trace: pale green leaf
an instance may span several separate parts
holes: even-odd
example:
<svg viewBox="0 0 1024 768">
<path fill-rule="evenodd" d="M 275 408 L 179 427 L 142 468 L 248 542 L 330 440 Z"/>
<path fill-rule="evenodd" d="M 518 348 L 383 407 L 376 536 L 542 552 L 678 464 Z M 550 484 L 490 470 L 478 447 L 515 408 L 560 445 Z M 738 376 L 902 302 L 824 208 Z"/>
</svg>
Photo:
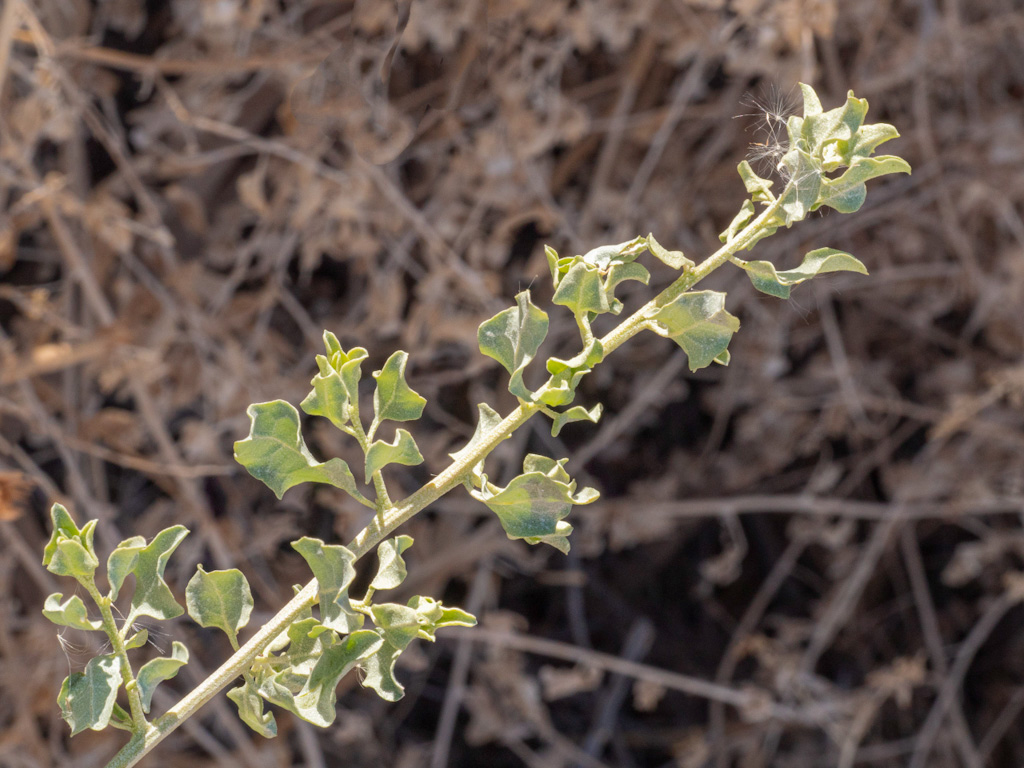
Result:
<svg viewBox="0 0 1024 768">
<path fill-rule="evenodd" d="M 399 586 L 406 578 L 407 570 L 402 554 L 412 546 L 413 538 L 407 535 L 401 535 L 384 541 L 377 547 L 378 571 L 370 585 L 372 589 L 379 590 L 393 589 Z"/>
<path fill-rule="evenodd" d="M 602 272 L 608 272 L 612 267 L 624 265 L 633 262 L 644 250 L 647 246 L 646 238 L 638 237 L 628 241 L 613 245 L 603 245 L 589 251 L 581 257 L 582 261 L 597 268 Z"/>
<path fill-rule="evenodd" d="M 563 412 L 555 413 L 553 417 L 552 429 L 551 433 L 553 437 L 558 435 L 561 430 L 566 424 L 578 421 L 589 421 L 592 423 L 597 423 L 601 415 L 603 406 L 599 403 L 589 410 L 581 406 L 575 406 Z"/>
<path fill-rule="evenodd" d="M 250 405 L 247 410 L 251 423 L 250 435 L 234 444 L 235 458 L 255 477 L 264 483 L 281 499 L 286 490 L 303 482 L 315 482 L 327 484 L 340 488 L 365 505 L 374 507 L 356 488 L 356 482 L 347 464 L 339 458 L 333 458 L 326 462 L 319 462 L 311 454 L 301 436 L 298 411 L 290 404 L 282 400 Z"/>
<path fill-rule="evenodd" d="M 85 630 L 98 630 L 102 628 L 102 621 L 89 619 L 86 608 L 81 598 L 76 595 L 70 596 L 61 604 L 63 593 L 55 593 L 48 596 L 42 610 L 43 615 L 54 624 Z"/>
<path fill-rule="evenodd" d="M 348 588 L 355 576 L 354 562 L 356 557 L 344 545 L 327 545 L 321 540 L 308 537 L 304 537 L 296 541 L 292 542 L 292 546 L 306 561 L 318 582 L 318 597 L 321 614 L 321 622 L 324 626 L 344 634 L 360 629 L 364 617 L 351 607 L 348 595 Z"/>
<path fill-rule="evenodd" d="M 771 180 L 760 177 L 755 173 L 748 162 L 745 160 L 738 165 L 738 171 L 748 193 L 752 194 L 752 201 L 768 204 L 775 201 L 775 197 L 771 190 L 773 183 Z"/>
<path fill-rule="evenodd" d="M 379 634 L 369 630 L 355 631 L 337 644 L 325 649 L 313 668 L 303 687 L 294 697 L 295 712 L 304 719 L 320 727 L 325 727 L 334 722 L 336 715 L 336 688 L 340 680 L 361 660 L 378 650 L 383 642 Z"/>
<path fill-rule="evenodd" d="M 523 381 L 524 370 L 534 357 L 547 334 L 548 326 L 548 316 L 531 302 L 529 290 L 516 295 L 516 306 L 503 311 L 481 324 L 478 330 L 478 341 L 481 352 L 502 364 L 511 376 L 509 387 L 511 393 L 525 400 L 531 400 L 531 394 Z"/>
<path fill-rule="evenodd" d="M 421 596 L 415 596 L 407 602 L 408 607 L 414 611 L 420 627 L 416 636 L 434 642 L 437 629 L 453 626 L 470 627 L 477 625 L 476 618 L 471 614 L 460 609 L 446 606 L 429 597 Z"/>
<path fill-rule="evenodd" d="M 419 419 L 427 401 L 408 386 L 405 377 L 408 354 L 400 350 L 391 355 L 382 369 L 373 373 L 376 383 L 376 389 L 374 395 L 374 408 L 377 422 L 386 420 L 397 421 L 409 421 Z"/>
<path fill-rule="evenodd" d="M 419 619 L 415 610 L 407 606 L 394 603 L 383 603 L 371 606 L 370 610 L 374 621 L 385 642 L 400 650 L 404 650 L 412 640 L 417 637 L 420 627 Z"/>
<path fill-rule="evenodd" d="M 217 627 L 227 634 L 233 649 L 238 649 L 237 631 L 247 625 L 254 604 L 249 584 L 241 571 L 235 569 L 206 572 L 200 564 L 186 587 L 186 605 L 190 616 L 203 628 Z"/>
<path fill-rule="evenodd" d="M 43 564 L 53 574 L 74 577 L 80 581 L 91 580 L 99 563 L 95 551 L 93 541 L 97 520 L 88 521 L 80 530 L 63 505 L 55 503 L 51 508 L 51 516 L 53 527 L 50 539 L 44 549 Z"/>
<path fill-rule="evenodd" d="M 414 466 L 423 462 L 423 458 L 412 435 L 406 430 L 398 428 L 394 439 L 390 444 L 382 440 L 374 441 L 367 452 L 365 460 L 365 481 L 369 483 L 372 477 L 373 473 L 390 464 L 399 464 L 409 466 Z"/>
<path fill-rule="evenodd" d="M 687 353 L 690 370 L 694 371 L 707 366 L 726 350 L 733 335 L 739 328 L 739 320 L 724 309 L 725 293 L 712 291 L 686 292 L 653 314 L 650 327 L 658 334 L 672 339 Z"/>
<path fill-rule="evenodd" d="M 893 173 L 911 173 L 911 168 L 905 160 L 896 156 L 881 156 L 876 158 L 872 157 L 857 157 L 843 174 L 835 179 L 825 179 L 816 207 L 828 206 L 842 213 L 852 213 L 860 208 L 866 197 L 866 189 L 865 182 L 873 178 Z"/>
<path fill-rule="evenodd" d="M 125 649 L 128 650 L 136 649 L 144 646 L 148 640 L 148 632 L 145 628 L 138 631 L 131 635 L 125 642 Z"/>
<path fill-rule="evenodd" d="M 820 274 L 841 271 L 855 272 L 867 275 L 867 270 L 863 263 L 848 253 L 829 248 L 821 248 L 807 253 L 799 267 L 790 270 L 776 271 L 774 265 L 765 261 L 752 261 L 739 264 L 745 271 L 756 289 L 767 294 L 786 299 L 790 297 L 791 286 L 803 282 Z"/>
<path fill-rule="evenodd" d="M 402 650 L 385 641 L 377 650 L 366 658 L 360 665 L 365 674 L 359 683 L 364 687 L 373 689 L 379 697 L 389 702 L 396 702 L 404 696 L 404 688 L 397 680 L 394 675 L 394 666 Z M 382 635 L 379 629 L 377 633 Z"/>
<path fill-rule="evenodd" d="M 83 672 L 71 674 L 62 685 L 58 700 L 63 716 L 75 735 L 87 729 L 100 730 L 106 727 L 110 719 L 116 699 L 117 692 L 122 682 L 121 666 L 113 654 L 96 656 L 88 662 Z"/>
<path fill-rule="evenodd" d="M 474 490 L 470 493 L 496 513 L 509 538 L 522 539 L 531 544 L 546 543 L 566 553 L 569 548 L 568 536 L 572 530 L 572 526 L 563 521 L 574 505 L 587 504 L 596 500 L 599 494 L 593 488 L 585 488 L 577 494 L 575 482 L 570 480 L 564 468 L 566 459 L 557 461 L 530 453 L 524 460 L 524 473 L 516 477 L 503 489 L 486 482 L 479 490 Z"/>
<path fill-rule="evenodd" d="M 163 578 L 168 559 L 189 532 L 184 526 L 176 525 L 159 532 L 152 540 L 150 544 L 141 550 L 132 572 L 135 576 L 136 585 L 132 600 L 131 619 L 144 615 L 161 620 L 173 618 L 185 612 L 175 599 L 169 587 Z"/>
<path fill-rule="evenodd" d="M 146 546 L 145 538 L 141 536 L 135 536 L 119 543 L 109 557 L 107 563 L 107 578 L 110 585 L 109 596 L 111 600 L 116 600 L 126 577 L 132 572 L 137 563 L 139 554 Z"/>
<path fill-rule="evenodd" d="M 227 692 L 227 697 L 237 705 L 239 716 L 245 724 L 257 733 L 265 738 L 271 738 L 276 737 L 277 733 L 276 721 L 272 712 L 264 710 L 264 705 L 258 689 L 249 677 L 244 684 Z"/>
<path fill-rule="evenodd" d="M 589 313 L 601 314 L 613 311 L 613 306 L 605 290 L 599 268 L 581 261 L 573 265 L 559 283 L 552 298 L 554 304 L 566 306 L 577 316 L 585 316 Z"/>
<path fill-rule="evenodd" d="M 144 664 L 140 669 L 136 677 L 139 691 L 142 699 L 143 712 L 149 713 L 154 692 L 159 683 L 176 676 L 180 668 L 188 662 L 189 656 L 187 648 L 180 641 L 172 641 L 172 653 L 170 657 L 157 657 Z"/>
<path fill-rule="evenodd" d="M 691 269 L 694 265 L 693 261 L 685 257 L 682 251 L 670 251 L 666 249 L 654 238 L 653 234 L 649 234 L 647 238 L 648 249 L 654 256 L 671 268 L 679 270 Z"/>
<path fill-rule="evenodd" d="M 51 508 L 52 531 L 51 536 L 44 549 L 42 565 L 49 566 L 56 554 L 59 541 L 63 539 L 78 539 L 82 532 L 64 506 L 58 503 L 54 503 Z"/>
<path fill-rule="evenodd" d="M 361 375 L 361 365 L 368 355 L 367 350 L 358 346 L 348 352 L 344 351 L 334 334 L 325 330 L 323 336 L 327 354 L 315 356 L 319 371 L 311 381 L 313 389 L 300 405 L 307 414 L 327 417 L 336 427 L 350 432 L 348 425 L 353 418 L 358 419 L 358 385 Z"/>
<path fill-rule="evenodd" d="M 459 461 L 465 456 L 475 452 L 479 449 L 481 443 L 490 437 L 503 418 L 486 403 L 480 403 L 478 407 L 478 420 L 473 435 L 467 444 L 460 450 L 449 454 L 453 461 Z M 483 464 L 481 460 L 472 470 L 472 477 L 467 479 L 467 487 L 470 480 L 479 478 Z M 508 435 L 504 435 L 501 439 L 508 439 Z"/>
<path fill-rule="evenodd" d="M 743 202 L 741 208 L 725 231 L 722 232 L 719 236 L 720 241 L 724 243 L 728 242 L 734 238 L 747 224 L 753 217 L 755 213 L 753 202 L 748 199 Z"/>
</svg>

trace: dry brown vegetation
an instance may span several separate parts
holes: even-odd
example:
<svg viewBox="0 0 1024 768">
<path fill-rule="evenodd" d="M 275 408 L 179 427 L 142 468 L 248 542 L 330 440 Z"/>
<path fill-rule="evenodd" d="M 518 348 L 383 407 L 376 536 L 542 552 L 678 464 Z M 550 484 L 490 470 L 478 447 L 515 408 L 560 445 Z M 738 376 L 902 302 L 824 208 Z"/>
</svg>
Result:
<svg viewBox="0 0 1024 768">
<path fill-rule="evenodd" d="M 413 522 L 408 588 L 467 606 L 484 626 L 405 653 L 399 671 L 409 695 L 394 706 L 343 680 L 338 726 L 323 732 L 279 714 L 281 737 L 266 742 L 243 727 L 222 695 L 144 764 L 152 766 L 631 766 L 967 767 L 1024 765 L 1024 71 L 1024 13 L 1016 0 L 575 0 L 417 0 L 409 2 L 300 0 L 4 0 L 0 31 L 0 766 L 102 766 L 124 740 L 118 731 L 69 738 L 54 701 L 61 679 L 96 651 L 82 633 L 56 631 L 39 613 L 46 593 L 69 590 L 38 565 L 51 501 L 100 520 L 101 547 L 181 521 L 193 530 L 167 571 L 179 596 L 196 563 L 244 569 L 255 588 L 258 624 L 308 575 L 286 542 L 303 534 L 344 541 L 364 524 L 366 511 L 330 488 L 292 490 L 282 503 L 232 462 L 231 442 L 245 434 L 248 402 L 305 395 L 323 327 L 369 350 L 375 368 L 397 347 L 411 351 L 410 383 L 430 400 L 416 437 L 428 463 L 394 482 L 410 491 L 471 433 L 476 402 L 512 406 L 495 364 L 476 353 L 475 328 L 525 286 L 549 296 L 542 242 L 569 253 L 647 233 L 697 259 L 711 250 L 744 196 L 734 169 L 755 141 L 763 99 L 787 98 L 804 79 L 832 106 L 851 88 L 871 101 L 871 119 L 895 123 L 915 174 L 876 183 L 858 215 L 821 215 L 758 246 L 758 256 L 789 265 L 812 246 L 851 250 L 873 275 L 833 277 L 797 289 L 790 303 L 755 294 L 737 270 L 714 277 L 745 324 L 732 345 L 732 366 L 688 374 L 680 351 L 651 333 L 617 352 L 586 384 L 583 400 L 607 405 L 601 425 L 573 425 L 556 441 L 539 424 L 505 444 L 493 463 L 510 471 L 525 448 L 571 457 L 576 476 L 605 493 L 595 506 L 577 509 L 571 557 L 507 541 L 487 510 L 459 492 Z M 227 656 L 227 643 L 182 621 L 154 643 L 188 640 L 194 659 L 166 689 L 177 695 Z M 310 423 L 313 450 L 353 460 L 354 446 Z M 568 343 L 576 333 L 570 317 L 553 312 L 552 339 Z"/>
</svg>

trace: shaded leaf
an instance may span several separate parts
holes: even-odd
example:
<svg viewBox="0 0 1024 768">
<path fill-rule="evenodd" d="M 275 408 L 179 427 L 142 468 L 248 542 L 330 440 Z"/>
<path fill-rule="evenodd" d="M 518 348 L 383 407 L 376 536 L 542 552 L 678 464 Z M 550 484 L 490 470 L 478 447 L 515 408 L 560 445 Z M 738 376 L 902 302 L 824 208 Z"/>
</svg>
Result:
<svg viewBox="0 0 1024 768">
<path fill-rule="evenodd" d="M 799 267 L 790 270 L 776 271 L 774 265 L 766 261 L 741 262 L 740 266 L 745 270 L 753 285 L 759 291 L 784 299 L 789 299 L 792 285 L 798 284 L 821 274 L 840 271 L 846 271 L 867 274 L 867 270 L 863 263 L 848 253 L 829 248 L 821 248 L 807 253 Z"/>
<path fill-rule="evenodd" d="M 707 366 L 725 351 L 733 335 L 739 328 L 739 320 L 724 309 L 725 293 L 712 291 L 685 292 L 669 304 L 662 307 L 652 316 L 651 328 L 658 334 L 672 339 L 687 353 L 690 370 L 694 371 Z"/>
<path fill-rule="evenodd" d="M 426 402 L 424 398 L 410 388 L 406 382 L 405 376 L 408 354 L 403 351 L 397 351 L 389 357 L 382 369 L 371 374 L 377 381 L 374 396 L 374 407 L 377 423 L 384 420 L 399 421 L 410 421 L 420 418 Z"/>
<path fill-rule="evenodd" d="M 272 712 L 264 710 L 263 700 L 251 678 L 247 677 L 244 684 L 227 692 L 227 697 L 234 702 L 238 709 L 238 713 L 243 722 L 260 735 L 266 738 L 276 737 L 277 733 L 276 721 Z"/>
<path fill-rule="evenodd" d="M 384 641 L 380 647 L 360 664 L 365 674 L 359 683 L 364 687 L 373 689 L 379 697 L 388 702 L 394 702 L 400 700 L 404 694 L 404 688 L 397 680 L 394 675 L 394 669 L 396 661 L 402 650 Z M 377 633 L 382 635 L 380 629 Z"/>
<path fill-rule="evenodd" d="M 551 433 L 553 437 L 558 435 L 561 430 L 566 424 L 579 421 L 589 421 L 596 424 L 600 418 L 603 408 L 602 404 L 598 403 L 592 409 L 588 410 L 581 406 L 575 406 L 563 412 L 554 413 Z"/>
<path fill-rule="evenodd" d="M 188 662 L 189 656 L 187 648 L 180 641 L 172 641 L 172 656 L 154 658 L 143 665 L 136 676 L 138 687 L 142 700 L 143 711 L 149 713 L 154 692 L 159 683 L 177 676 L 178 670 Z"/>
<path fill-rule="evenodd" d="M 82 673 L 74 673 L 64 680 L 58 698 L 63 717 L 71 728 L 73 736 L 86 729 L 101 730 L 106 727 L 110 719 L 115 702 L 118 689 L 123 681 L 119 663 L 114 655 L 100 655 L 90 660 Z"/>
<path fill-rule="evenodd" d="M 129 637 L 125 643 L 125 649 L 128 650 L 136 649 L 144 646 L 148 640 L 148 631 L 145 629 L 141 629 Z"/>
<path fill-rule="evenodd" d="M 408 575 L 402 553 L 411 547 L 413 543 L 413 537 L 406 535 L 401 535 L 382 542 L 377 549 L 377 555 L 379 564 L 377 573 L 370 585 L 375 590 L 393 589 L 399 586 Z"/>
<path fill-rule="evenodd" d="M 241 571 L 235 569 L 206 572 L 200 565 L 186 587 L 186 604 L 189 615 L 203 628 L 217 627 L 227 634 L 233 648 L 238 649 L 237 631 L 247 625 L 254 604 L 249 584 Z"/>
<path fill-rule="evenodd" d="M 355 480 L 346 462 L 338 458 L 333 458 L 326 462 L 318 462 L 309 451 L 301 436 L 298 411 L 290 404 L 281 399 L 269 402 L 250 405 L 247 410 L 251 423 L 250 435 L 234 444 L 235 459 L 247 469 L 249 473 L 264 483 L 281 499 L 286 490 L 302 482 L 317 482 L 332 485 L 345 491 L 367 506 L 374 507 L 357 489 Z"/>
<path fill-rule="evenodd" d="M 480 325 L 478 331 L 478 341 L 481 352 L 502 364 L 511 376 L 509 387 L 511 393 L 525 400 L 530 400 L 532 396 L 523 381 L 524 370 L 534 357 L 548 332 L 548 316 L 531 302 L 529 290 L 517 294 L 515 307 L 502 311 Z"/>
<path fill-rule="evenodd" d="M 363 616 L 355 611 L 351 606 L 348 595 L 348 588 L 355 575 L 354 563 L 355 557 L 352 552 L 342 545 L 327 545 L 321 540 L 308 537 L 304 537 L 296 541 L 292 542 L 292 546 L 306 561 L 318 582 L 318 596 L 320 607 L 322 625 L 344 634 L 357 630 L 362 626 Z"/>
<path fill-rule="evenodd" d="M 102 621 L 89 619 L 86 608 L 81 598 L 76 595 L 70 596 L 61 604 L 62 593 L 54 593 L 47 597 L 42 610 L 43 615 L 54 624 L 85 630 L 100 630 L 102 626 Z"/>
<path fill-rule="evenodd" d="M 399 428 L 391 444 L 381 440 L 374 441 L 367 452 L 365 460 L 365 481 L 370 483 L 373 473 L 390 464 L 395 463 L 408 466 L 414 466 L 423 462 L 423 458 L 412 435 L 406 430 Z"/>
<path fill-rule="evenodd" d="M 160 620 L 173 618 L 182 614 L 184 610 L 176 601 L 163 576 L 169 557 L 189 532 L 184 526 L 176 525 L 159 532 L 148 545 L 138 553 L 138 558 L 132 572 L 135 576 L 136 585 L 132 600 L 129 622 L 142 615 L 149 616 Z"/>
</svg>

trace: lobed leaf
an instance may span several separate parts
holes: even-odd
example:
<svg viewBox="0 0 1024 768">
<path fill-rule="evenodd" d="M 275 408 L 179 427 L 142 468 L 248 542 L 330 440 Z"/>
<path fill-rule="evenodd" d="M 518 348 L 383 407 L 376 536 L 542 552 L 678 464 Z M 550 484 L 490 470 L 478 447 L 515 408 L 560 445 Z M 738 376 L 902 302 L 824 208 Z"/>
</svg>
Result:
<svg viewBox="0 0 1024 768">
<path fill-rule="evenodd" d="M 227 697 L 234 702 L 238 709 L 239 716 L 245 724 L 257 733 L 265 738 L 271 738 L 276 737 L 277 733 L 276 721 L 272 712 L 264 711 L 264 705 L 258 689 L 251 677 L 247 676 L 244 684 L 227 692 Z"/>
<path fill-rule="evenodd" d="M 741 178 L 748 193 L 752 195 L 752 201 L 768 204 L 774 202 L 775 197 L 771 190 L 773 183 L 771 180 L 760 177 L 753 170 L 748 161 L 744 160 L 738 166 L 738 171 Z"/>
<path fill-rule="evenodd" d="M 413 538 L 407 535 L 401 535 L 382 542 L 377 549 L 377 555 L 379 564 L 377 573 L 370 585 L 373 590 L 384 590 L 397 588 L 407 576 L 407 569 L 401 554 L 413 545 Z"/>
<path fill-rule="evenodd" d="M 415 612 L 419 626 L 417 636 L 433 642 L 437 630 L 449 626 L 471 627 L 476 625 L 477 621 L 473 615 L 460 609 L 446 606 L 428 597 L 422 596 L 413 596 L 406 605 Z"/>
<path fill-rule="evenodd" d="M 865 182 L 873 178 L 893 173 L 911 173 L 911 168 L 905 160 L 896 156 L 881 156 L 876 158 L 872 157 L 862 157 L 855 159 L 843 174 L 834 180 L 824 179 L 820 196 L 815 207 L 828 206 L 842 213 L 852 213 L 860 208 L 866 197 L 866 189 Z"/>
<path fill-rule="evenodd" d="M 154 692 L 159 683 L 171 679 L 176 676 L 180 668 L 188 662 L 189 656 L 187 648 L 180 641 L 173 641 L 171 657 L 160 657 L 150 660 L 141 667 L 136 677 L 139 692 L 141 696 L 143 711 L 149 713 Z"/>
<path fill-rule="evenodd" d="M 602 272 L 607 272 L 614 267 L 632 263 L 647 247 L 646 238 L 637 237 L 629 241 L 613 245 L 603 245 L 589 251 L 581 257 L 583 262 L 595 267 Z"/>
<path fill-rule="evenodd" d="M 402 650 L 384 641 L 379 648 L 365 659 L 361 665 L 364 675 L 359 683 L 364 687 L 373 689 L 381 699 L 390 702 L 399 701 L 404 695 L 404 688 L 397 680 L 394 675 L 394 669 L 396 661 Z M 384 637 L 379 629 L 376 633 Z"/>
<path fill-rule="evenodd" d="M 71 674 L 64 680 L 58 696 L 58 701 L 64 719 L 72 729 L 73 736 L 87 729 L 100 731 L 107 726 L 114 708 L 117 692 L 123 680 L 120 665 L 116 657 L 111 654 L 96 656 L 88 662 L 82 672 Z"/>
<path fill-rule="evenodd" d="M 651 315 L 650 329 L 674 341 L 687 353 L 690 370 L 695 371 L 715 361 L 728 360 L 723 356 L 733 335 L 739 329 L 739 320 L 724 309 L 725 293 L 712 291 L 686 292 Z"/>
<path fill-rule="evenodd" d="M 313 668 L 301 690 L 294 697 L 294 712 L 305 720 L 321 727 L 328 727 L 336 719 L 336 688 L 342 677 L 358 663 L 381 647 L 383 641 L 377 632 L 367 630 L 353 632 L 337 644 L 325 649 Z"/>
<path fill-rule="evenodd" d="M 161 620 L 173 618 L 182 614 L 184 610 L 175 599 L 163 576 L 169 557 L 189 533 L 183 525 L 176 525 L 163 530 L 153 537 L 151 543 L 139 551 L 137 560 L 131 572 L 135 575 L 135 591 L 133 595 L 129 617 L 130 622 L 139 616 L 148 616 Z"/>
<path fill-rule="evenodd" d="M 338 458 L 333 458 L 326 462 L 318 462 L 309 451 L 300 433 L 298 410 L 282 399 L 269 402 L 253 404 L 246 409 L 251 421 L 250 435 L 234 444 L 235 459 L 247 469 L 251 475 L 264 483 L 280 498 L 290 488 L 303 482 L 317 482 L 332 485 L 345 491 L 363 504 L 372 508 L 373 504 L 360 493 L 356 486 L 356 482 L 346 462 Z"/>
<path fill-rule="evenodd" d="M 51 622 L 60 626 L 66 626 L 83 630 L 102 630 L 102 621 L 89 619 L 86 608 L 81 598 L 76 595 L 70 596 L 61 604 L 63 593 L 55 593 L 48 596 L 42 610 L 43 615 Z"/>
<path fill-rule="evenodd" d="M 532 400 L 532 395 L 523 381 L 523 374 L 526 367 L 533 359 L 547 334 L 548 326 L 548 316 L 531 302 L 529 290 L 517 294 L 515 307 L 502 311 L 480 325 L 478 331 L 478 341 L 481 352 L 502 364 L 511 376 L 509 392 L 525 400 Z"/>
<path fill-rule="evenodd" d="M 476 451 L 481 443 L 486 440 L 503 419 L 500 415 L 485 403 L 479 403 L 478 408 L 478 420 L 473 435 L 467 444 L 460 450 L 449 454 L 453 461 L 459 461 L 465 456 Z M 481 460 L 471 471 L 471 476 L 465 482 L 468 488 L 472 481 L 476 481 L 478 485 L 483 463 Z M 507 435 L 502 439 L 508 439 Z"/>
<path fill-rule="evenodd" d="M 561 280 L 551 300 L 555 304 L 565 306 L 577 316 L 585 316 L 589 313 L 600 314 L 613 311 L 613 304 L 607 294 L 598 268 L 581 260 L 572 266 Z"/>
<path fill-rule="evenodd" d="M 129 637 L 125 642 L 125 649 L 128 650 L 136 649 L 144 646 L 148 641 L 148 630 L 143 628 Z"/>
<path fill-rule="evenodd" d="M 374 395 L 374 408 L 377 422 L 386 420 L 397 421 L 410 421 L 420 418 L 426 402 L 424 398 L 409 387 L 405 379 L 405 371 L 409 354 L 403 351 L 396 351 L 388 359 L 382 369 L 372 374 L 377 383 Z"/>
<path fill-rule="evenodd" d="M 63 505 L 55 503 L 51 508 L 51 517 L 54 527 L 50 538 L 44 549 L 43 565 L 52 573 L 82 580 L 92 579 L 96 569 L 99 565 L 93 542 L 97 521 L 91 519 L 80 530 Z"/>
<path fill-rule="evenodd" d="M 363 622 L 363 616 L 355 611 L 351 606 L 348 595 L 348 588 L 355 576 L 354 562 L 356 558 L 352 552 L 343 545 L 326 545 L 322 540 L 308 537 L 304 537 L 296 541 L 292 542 L 292 546 L 306 561 L 318 582 L 318 595 L 322 625 L 345 634 L 359 629 Z"/>
<path fill-rule="evenodd" d="M 361 364 L 368 356 L 367 350 L 357 346 L 349 352 L 345 352 L 334 334 L 325 330 L 323 338 L 327 354 L 316 357 L 319 373 L 311 380 L 312 390 L 300 405 L 307 414 L 327 417 L 337 428 L 349 431 L 348 425 L 353 417 L 358 418 L 358 384 L 361 377 Z"/>
<path fill-rule="evenodd" d="M 412 435 L 406 430 L 399 428 L 392 443 L 388 443 L 382 440 L 376 440 L 370 446 L 365 458 L 365 481 L 369 483 L 374 473 L 389 464 L 395 463 L 408 466 L 414 466 L 423 462 L 423 458 Z"/>
<path fill-rule="evenodd" d="M 790 270 L 776 271 L 774 265 L 766 261 L 741 262 L 740 266 L 745 270 L 754 287 L 761 292 L 784 299 L 789 299 L 792 285 L 798 284 L 821 274 L 840 271 L 846 271 L 867 274 L 867 270 L 863 263 L 848 253 L 829 248 L 820 248 L 806 254 L 799 267 Z"/>
<path fill-rule="evenodd" d="M 553 437 L 556 437 L 564 426 L 569 423 L 580 421 L 589 421 L 596 424 L 600 418 L 603 408 L 602 404 L 598 403 L 592 408 L 588 410 L 581 406 L 575 406 L 565 411 L 554 413 L 551 433 Z"/>
<path fill-rule="evenodd" d="M 206 572 L 200 565 L 186 587 L 186 604 L 189 615 L 203 628 L 217 627 L 228 635 L 232 648 L 238 649 L 237 631 L 248 624 L 254 604 L 249 584 L 241 571 L 235 569 Z"/>
<path fill-rule="evenodd" d="M 587 504 L 596 500 L 599 495 L 593 488 L 585 488 L 576 495 L 576 483 L 570 479 L 564 468 L 565 459 L 557 461 L 530 453 L 524 460 L 524 472 L 503 488 L 484 482 L 479 490 L 474 490 L 470 493 L 496 513 L 509 538 L 522 539 L 531 544 L 546 543 L 565 553 L 569 550 L 568 536 L 573 527 L 562 519 L 569 514 L 573 505 Z"/>
</svg>

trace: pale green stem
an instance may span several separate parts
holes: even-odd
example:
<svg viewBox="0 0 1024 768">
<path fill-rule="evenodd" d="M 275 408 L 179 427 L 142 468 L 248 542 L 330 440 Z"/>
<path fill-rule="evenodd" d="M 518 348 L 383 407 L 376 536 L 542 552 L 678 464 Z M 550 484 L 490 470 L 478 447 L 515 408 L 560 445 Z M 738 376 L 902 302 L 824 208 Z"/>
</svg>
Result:
<svg viewBox="0 0 1024 768">
<path fill-rule="evenodd" d="M 133 726 L 133 738 L 146 731 L 149 726 L 143 710 L 141 695 L 128 657 L 123 638 L 113 617 L 110 597 L 101 595 L 92 578 L 86 580 L 81 578 L 79 582 L 84 586 L 99 609 L 104 630 L 110 641 L 114 653 L 120 664 L 122 677 L 128 697 Z"/>
<path fill-rule="evenodd" d="M 217 693 L 250 668 L 255 658 L 305 610 L 318 600 L 318 584 L 314 578 L 247 642 L 211 675 L 166 713 L 153 722 L 144 738 L 134 738 L 116 755 L 106 768 L 130 768 Z M 474 448 L 404 500 L 381 508 L 370 524 L 357 535 L 348 546 L 357 559 L 368 553 L 389 534 L 430 504 L 459 485 L 472 469 L 500 443 L 545 407 L 539 403 L 522 403 L 495 427 L 484 434 Z M 687 271 L 660 294 L 638 310 L 601 340 L 605 353 L 609 353 L 649 326 L 651 314 L 688 290 L 729 259 L 731 255 L 755 241 L 760 231 L 772 218 L 780 205 L 783 195 L 766 209 L 737 236 L 693 269 Z M 367 440 L 359 424 L 357 438 L 362 443 Z"/>
</svg>

